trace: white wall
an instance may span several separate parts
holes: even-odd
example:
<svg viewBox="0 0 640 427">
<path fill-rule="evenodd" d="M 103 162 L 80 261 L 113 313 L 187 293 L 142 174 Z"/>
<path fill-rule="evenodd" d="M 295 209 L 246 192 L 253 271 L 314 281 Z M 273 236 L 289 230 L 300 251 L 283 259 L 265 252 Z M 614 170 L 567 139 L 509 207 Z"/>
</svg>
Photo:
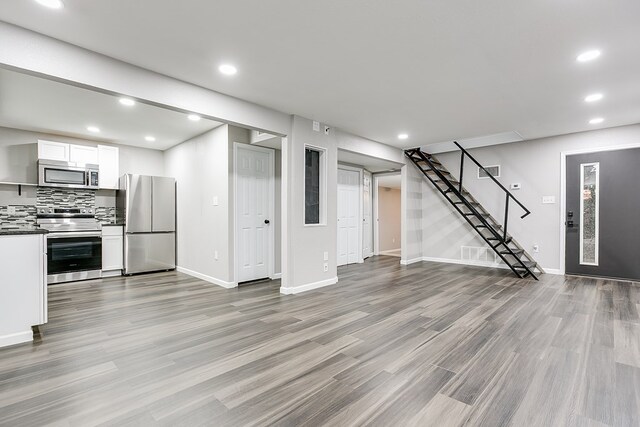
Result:
<svg viewBox="0 0 640 427">
<path fill-rule="evenodd" d="M 393 188 L 378 187 L 378 217 L 379 239 L 379 250 L 382 251 L 396 250 L 401 248 L 401 190 Z"/>
<path fill-rule="evenodd" d="M 511 183 L 520 183 L 523 189 L 512 192 L 532 213 L 524 219 L 520 219 L 521 211 L 511 204 L 508 231 L 545 269 L 555 273 L 560 267 L 561 152 L 586 149 L 635 144 L 640 143 L 640 125 L 631 125 L 527 141 L 473 149 L 469 152 L 483 165 L 501 165 L 501 176 L 499 180 L 507 189 Z M 430 184 L 425 189 L 425 225 L 431 231 L 424 235 L 424 256 L 460 260 L 460 245 L 485 246 L 483 241 L 475 236 L 475 232 L 444 200 Z M 464 186 L 502 223 L 504 214 L 504 196 L 490 180 L 477 180 L 477 168 L 466 161 Z M 459 173 L 459 152 L 437 154 L 437 157 L 456 177 Z M 556 204 L 542 204 L 542 196 L 555 196 Z M 540 245 L 540 252 L 536 254 L 532 250 L 534 244 Z"/>
<path fill-rule="evenodd" d="M 337 280 L 337 177 L 337 145 L 334 133 L 314 132 L 312 126 L 312 121 L 295 115 L 286 153 L 288 173 L 288 241 L 289 247 L 287 269 L 288 282 L 282 292 L 295 292 L 295 288 L 303 289 L 314 284 L 327 283 Z M 303 217 L 304 209 L 305 143 L 326 149 L 326 183 L 327 187 L 326 225 L 305 226 Z M 325 251 L 329 253 L 328 272 L 323 271 L 324 260 L 323 255 Z"/>
<path fill-rule="evenodd" d="M 409 164 L 408 158 L 405 165 L 401 169 L 401 210 L 402 214 L 401 235 L 401 251 L 402 255 L 401 264 L 409 264 L 421 260 L 423 256 L 423 232 L 424 228 L 423 213 L 424 209 L 423 202 L 423 196 L 426 186 L 422 175 L 413 164 Z"/>
<path fill-rule="evenodd" d="M 229 191 L 229 126 L 224 125 L 165 151 L 165 168 L 167 175 L 175 177 L 177 182 L 177 266 L 220 281 L 222 285 L 232 282 L 232 260 L 230 224 L 231 201 Z M 213 206 L 213 197 L 218 197 L 218 206 Z M 215 251 L 219 253 L 215 260 Z"/>
</svg>

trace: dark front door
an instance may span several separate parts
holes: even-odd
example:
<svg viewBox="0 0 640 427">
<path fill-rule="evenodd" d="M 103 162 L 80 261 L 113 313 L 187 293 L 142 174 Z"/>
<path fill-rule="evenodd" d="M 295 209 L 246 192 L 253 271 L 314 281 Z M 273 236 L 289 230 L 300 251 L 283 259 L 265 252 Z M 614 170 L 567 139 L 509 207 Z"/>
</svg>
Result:
<svg viewBox="0 0 640 427">
<path fill-rule="evenodd" d="M 567 274 L 571 274 L 640 280 L 640 227 L 637 222 L 640 215 L 640 148 L 573 155 L 566 158 L 566 253 L 565 265 Z"/>
</svg>

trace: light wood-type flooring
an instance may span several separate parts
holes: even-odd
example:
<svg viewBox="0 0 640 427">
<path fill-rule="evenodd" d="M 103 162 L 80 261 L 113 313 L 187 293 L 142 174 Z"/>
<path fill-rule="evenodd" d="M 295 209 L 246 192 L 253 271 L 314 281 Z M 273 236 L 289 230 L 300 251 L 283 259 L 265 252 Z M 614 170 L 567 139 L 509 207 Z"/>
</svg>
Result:
<svg viewBox="0 0 640 427">
<path fill-rule="evenodd" d="M 176 272 L 95 281 L 50 287 L 50 317 L 36 343 L 0 349 L 0 426 L 26 426 L 52 424 L 59 426 L 127 425 L 213 426 L 275 425 L 279 426 L 364 425 L 389 426 L 640 426 L 640 285 L 635 283 L 546 275 L 539 282 L 513 278 L 509 271 L 423 262 L 402 268 L 395 257 L 375 257 L 362 264 L 339 268 L 339 284 L 303 294 L 280 296 L 277 281 L 228 290 Z"/>
</svg>

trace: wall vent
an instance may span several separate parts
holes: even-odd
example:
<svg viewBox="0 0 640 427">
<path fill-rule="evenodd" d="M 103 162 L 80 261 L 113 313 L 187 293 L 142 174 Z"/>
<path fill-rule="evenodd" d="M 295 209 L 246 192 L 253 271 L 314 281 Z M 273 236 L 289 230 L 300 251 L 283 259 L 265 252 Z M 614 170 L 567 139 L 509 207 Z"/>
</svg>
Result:
<svg viewBox="0 0 640 427">
<path fill-rule="evenodd" d="M 472 263 L 485 264 L 496 264 L 500 261 L 498 258 L 496 253 L 488 247 L 483 247 L 461 246 L 461 260 L 468 261 Z"/>
<path fill-rule="evenodd" d="M 500 177 L 500 172 L 501 170 L 500 165 L 494 165 L 490 166 L 485 166 L 485 168 L 487 172 L 479 167 L 478 168 L 478 179 L 486 179 L 490 177 L 488 176 L 492 176 L 496 178 Z"/>
</svg>

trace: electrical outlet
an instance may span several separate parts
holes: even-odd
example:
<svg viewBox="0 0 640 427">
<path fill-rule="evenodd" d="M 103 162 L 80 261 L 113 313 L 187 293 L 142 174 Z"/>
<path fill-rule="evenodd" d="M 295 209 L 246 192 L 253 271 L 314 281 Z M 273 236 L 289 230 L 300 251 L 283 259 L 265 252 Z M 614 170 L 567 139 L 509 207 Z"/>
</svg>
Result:
<svg viewBox="0 0 640 427">
<path fill-rule="evenodd" d="M 324 268 L 324 272 L 328 272 L 328 263 L 324 263 L 323 270 Z"/>
<path fill-rule="evenodd" d="M 214 259 L 217 260 L 218 260 L 218 252 L 216 249 L 214 252 Z"/>
<path fill-rule="evenodd" d="M 538 244 L 535 244 L 533 247 L 533 252 L 535 253 L 539 253 L 540 249 Z"/>
<path fill-rule="evenodd" d="M 325 135 L 329 135 L 330 133 L 330 127 L 326 126 L 324 126 L 324 133 Z"/>
<path fill-rule="evenodd" d="M 543 196 L 542 199 L 542 203 L 545 204 L 554 204 L 556 203 L 555 196 Z"/>
<path fill-rule="evenodd" d="M 10 215 L 15 215 L 16 213 L 16 207 L 14 206 L 7 206 L 7 214 Z"/>
<path fill-rule="evenodd" d="M 329 257 L 329 255 L 327 251 L 324 252 L 324 256 L 323 260 L 325 261 L 328 261 Z"/>
</svg>

